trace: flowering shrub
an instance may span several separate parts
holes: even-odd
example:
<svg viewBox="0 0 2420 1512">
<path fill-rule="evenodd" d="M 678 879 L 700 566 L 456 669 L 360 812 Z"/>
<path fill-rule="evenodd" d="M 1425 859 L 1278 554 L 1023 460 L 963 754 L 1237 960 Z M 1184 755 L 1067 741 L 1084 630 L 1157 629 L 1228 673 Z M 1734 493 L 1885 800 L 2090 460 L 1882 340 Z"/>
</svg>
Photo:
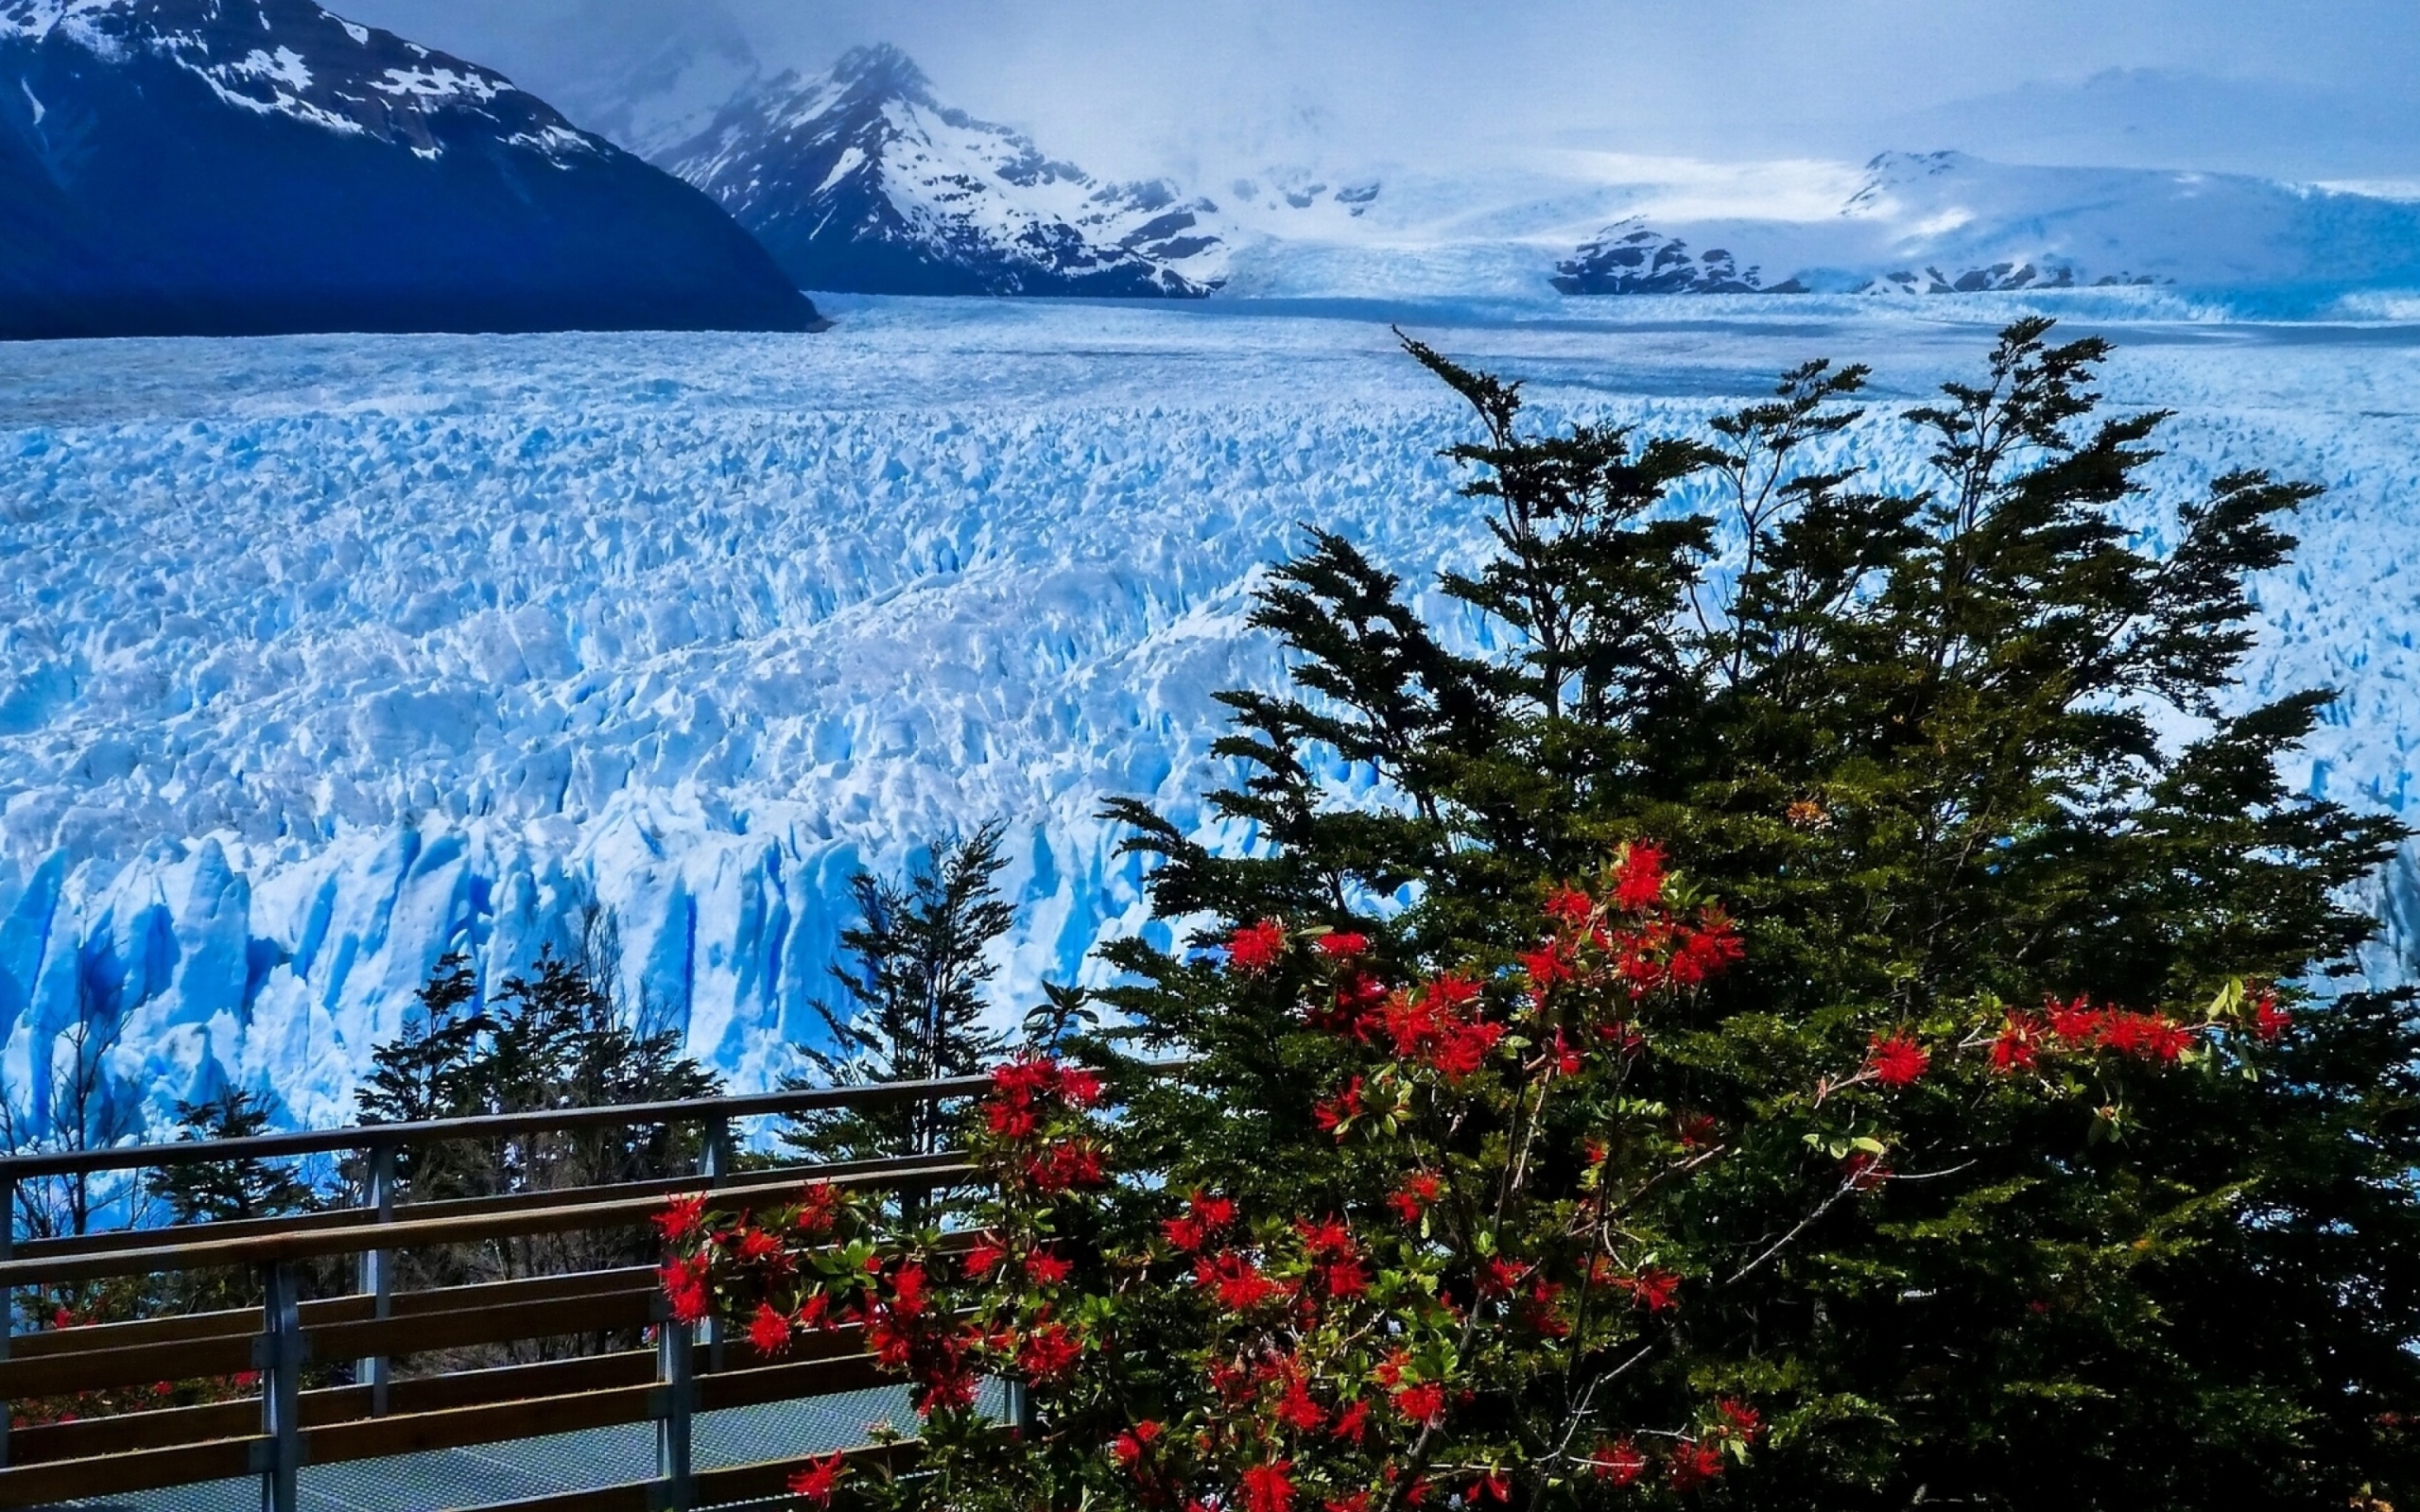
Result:
<svg viewBox="0 0 2420 1512">
<path fill-rule="evenodd" d="M 1979 1003 L 1959 1022 L 1892 1024 L 1845 1039 L 1836 1064 L 1772 1079 L 1751 1131 L 1672 1098 L 1706 1025 L 1703 988 L 1742 959 L 1733 922 L 1641 843 L 1623 847 L 1599 877 L 1545 897 L 1534 939 L 1510 960 L 1406 972 L 1382 965 L 1371 935 L 1261 919 L 1233 932 L 1223 975 L 1233 991 L 1284 993 L 1304 1038 L 1337 1068 L 1304 1133 L 1317 1200 L 1282 1206 L 1249 1180 L 1205 1186 L 1181 1160 L 1152 1171 L 1123 1164 L 1096 1075 L 1048 1058 L 1002 1065 L 966 1139 L 992 1187 L 945 1230 L 902 1231 L 869 1199 L 819 1184 L 778 1211 L 724 1214 L 689 1196 L 665 1210 L 666 1288 L 683 1318 L 722 1310 L 764 1359 L 779 1359 L 803 1337 L 853 1329 L 885 1369 L 912 1383 L 928 1475 L 899 1482 L 850 1474 L 838 1456 L 812 1462 L 793 1488 L 819 1507 L 848 1490 L 910 1506 L 1186 1508 L 1193 1512 L 1370 1512 L 1412 1505 L 1597 1504 L 1651 1492 L 1688 1496 L 1726 1481 L 1776 1432 L 1820 1435 L 1822 1423 L 1794 1419 L 1791 1383 L 1745 1361 L 1687 1360 L 1694 1305 L 1774 1264 L 1840 1203 L 1882 1201 L 1913 1158 L 1898 1116 L 1910 1101 L 1988 1098 L 2112 1107 L 2127 1069 L 2156 1074 L 2285 1029 L 2273 997 L 2230 990 L 2195 1024 L 2074 1002 L 2028 1012 Z M 1784 1179 L 1802 1206 L 1794 1228 L 1725 1233 L 1719 1217 L 1750 1185 Z M 1021 1388 L 1013 1433 L 1001 1433 L 987 1378 Z"/>
</svg>

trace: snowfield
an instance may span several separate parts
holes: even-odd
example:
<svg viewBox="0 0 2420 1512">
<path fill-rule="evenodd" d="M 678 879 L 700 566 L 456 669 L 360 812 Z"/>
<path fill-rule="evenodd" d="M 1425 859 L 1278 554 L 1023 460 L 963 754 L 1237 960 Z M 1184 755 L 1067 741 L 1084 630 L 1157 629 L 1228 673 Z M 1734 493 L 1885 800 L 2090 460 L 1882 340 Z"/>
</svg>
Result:
<svg viewBox="0 0 2420 1512">
<path fill-rule="evenodd" d="M 2304 517 L 2298 563 L 2263 583 L 2259 693 L 2326 680 L 2346 690 L 2297 782 L 2420 820 L 2410 750 L 2420 734 L 2420 576 L 2404 565 L 2420 454 L 2420 325 L 2237 323 L 2167 292 L 2128 291 L 1899 303 L 1831 297 L 1380 305 L 1233 301 L 1173 307 L 836 299 L 824 336 L 354 337 L 13 346 L 0 379 L 0 1085 L 27 1089 L 83 999 L 123 1014 L 119 1095 L 151 1116 L 226 1079 L 276 1090 L 292 1123 L 346 1120 L 354 1081 L 448 946 L 473 948 L 492 979 L 529 959 L 585 905 L 611 910 L 623 937 L 624 988 L 744 1088 L 780 1074 L 813 1022 L 855 867 L 895 867 L 916 841 L 1005 817 L 1025 916 L 1001 980 L 1005 1017 L 1046 977 L 1080 978 L 1098 938 L 1144 927 L 1136 872 L 1095 814 L 1106 794 L 1147 794 L 1198 829 L 1223 686 L 1276 679 L 1273 649 L 1241 629 L 1252 583 L 1305 520 L 1338 527 L 1422 576 L 1482 538 L 1434 450 L 1461 433 L 1449 397 L 1392 349 L 1391 318 L 1456 354 L 1530 379 L 1544 407 L 1685 423 L 1754 393 L 1781 368 L 1814 353 L 1876 363 L 1886 411 L 1972 364 L 2009 315 L 2040 307 L 2118 339 L 2113 399 L 2179 411 L 2165 472 L 2181 487 L 2252 460 L 2333 487 Z M 2397 933 L 2373 970 L 2408 971 L 2420 921 L 2409 856 L 2380 901 Z M 1889 476 L 1914 477 L 1894 422 L 1879 418 L 1854 438 Z"/>
</svg>

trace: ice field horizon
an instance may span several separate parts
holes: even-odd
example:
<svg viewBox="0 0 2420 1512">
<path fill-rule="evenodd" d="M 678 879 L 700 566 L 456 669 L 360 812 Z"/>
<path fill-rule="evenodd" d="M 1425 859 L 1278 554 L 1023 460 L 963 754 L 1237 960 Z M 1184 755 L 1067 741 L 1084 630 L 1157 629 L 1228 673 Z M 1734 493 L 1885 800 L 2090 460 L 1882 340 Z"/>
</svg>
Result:
<svg viewBox="0 0 2420 1512">
<path fill-rule="evenodd" d="M 1392 322 L 1467 362 L 1526 380 L 1542 412 L 1686 425 L 1757 395 L 1783 368 L 1819 354 L 1875 366 L 1872 414 L 1843 443 L 1888 481 L 1918 472 L 1893 415 L 1979 363 L 1998 324 L 2035 309 L 2118 343 L 2104 386 L 2114 407 L 2172 409 L 2159 505 L 2244 464 L 2330 487 L 2301 517 L 2295 562 L 2261 579 L 2252 696 L 2321 683 L 2342 691 L 2292 781 L 2356 807 L 2420 820 L 2411 753 L 2420 738 L 2420 584 L 2403 567 L 2420 446 L 2420 320 L 2389 299 L 2357 320 L 2265 323 L 2169 289 L 1961 299 L 1315 300 L 1142 304 L 815 297 L 839 322 L 823 335 L 333 336 L 20 344 L 0 381 L 0 567 L 27 589 L 0 601 L 0 1080 L 26 1086 L 84 1001 L 123 1013 L 115 1093 L 164 1133 L 169 1107 L 229 1083 L 274 1091 L 290 1124 L 349 1122 L 353 1086 L 440 955 L 461 946 L 493 983 L 565 936 L 579 908 L 610 911 L 623 940 L 623 990 L 745 1091 L 784 1074 L 824 988 L 854 868 L 897 867 L 916 843 L 1003 819 L 1021 917 L 998 980 L 1006 1021 L 1048 980 L 1098 980 L 1094 945 L 1148 925 L 1137 874 L 1097 813 L 1109 795 L 1142 795 L 1220 845 L 1250 838 L 1203 829 L 1221 687 L 1275 683 L 1280 659 L 1242 626 L 1257 574 L 1316 521 L 1418 579 L 1479 549 L 1484 530 L 1435 451 L 1463 434 L 1456 400 L 1395 350 Z M 2400 981 L 2420 966 L 2420 887 L 2409 848 L 2375 899 L 2389 926 L 2368 970 Z"/>
</svg>

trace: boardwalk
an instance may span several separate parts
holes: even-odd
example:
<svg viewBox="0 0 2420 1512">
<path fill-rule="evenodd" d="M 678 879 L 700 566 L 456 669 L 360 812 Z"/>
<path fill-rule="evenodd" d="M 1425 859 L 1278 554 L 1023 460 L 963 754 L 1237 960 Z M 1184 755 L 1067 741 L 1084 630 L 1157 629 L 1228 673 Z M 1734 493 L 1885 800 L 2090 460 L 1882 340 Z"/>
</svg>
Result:
<svg viewBox="0 0 2420 1512">
<path fill-rule="evenodd" d="M 643 1481 L 655 1473 L 658 1449 L 653 1424 L 631 1425 L 355 1463 L 301 1469 L 299 1512 L 431 1512 L 441 1508 L 492 1505 L 534 1497 L 562 1495 L 599 1485 Z M 701 1470 L 842 1449 L 866 1442 L 870 1426 L 879 1423 L 913 1428 L 907 1389 L 887 1387 L 813 1400 L 702 1413 L 694 1419 L 696 1467 Z M 248 1476 L 107 1500 L 46 1503 L 47 1512 L 261 1512 L 261 1482 Z"/>
</svg>

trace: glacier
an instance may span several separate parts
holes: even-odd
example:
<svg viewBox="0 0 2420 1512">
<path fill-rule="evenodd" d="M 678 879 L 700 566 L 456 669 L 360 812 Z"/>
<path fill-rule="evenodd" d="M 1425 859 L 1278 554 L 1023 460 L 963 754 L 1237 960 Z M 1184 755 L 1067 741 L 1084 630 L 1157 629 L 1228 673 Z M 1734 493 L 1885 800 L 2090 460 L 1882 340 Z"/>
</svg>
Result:
<svg viewBox="0 0 2420 1512">
<path fill-rule="evenodd" d="M 2255 462 L 2332 487 L 2303 517 L 2295 563 L 2263 580 L 2253 696 L 2322 681 L 2344 690 L 2293 780 L 2358 806 L 2418 818 L 2420 578 L 2404 561 L 2420 446 L 2420 324 L 2260 322 L 2169 290 L 2108 290 L 1908 303 L 1845 297 L 1216 300 L 1186 305 L 833 297 L 828 335 L 294 337 L 15 345 L 0 387 L 0 1086 L 31 1088 L 83 1004 L 123 1018 L 110 1070 L 128 1121 L 163 1134 L 172 1103 L 231 1083 L 272 1090 L 296 1125 L 348 1121 L 354 1085 L 441 954 L 464 947 L 493 983 L 602 909 L 622 937 L 620 990 L 744 1090 L 790 1071 L 848 914 L 849 873 L 901 865 L 917 842 L 1004 818 L 1021 924 L 1002 948 L 999 1013 L 1012 1018 L 1046 980 L 1097 980 L 1099 939 L 1154 928 L 1101 799 L 1140 794 L 1215 844 L 1250 843 L 1205 814 L 1223 686 L 1274 684 L 1282 660 L 1243 624 L 1259 576 L 1317 521 L 1417 576 L 1480 552 L 1485 532 L 1435 452 L 1461 431 L 1451 398 L 1395 351 L 1391 320 L 1461 358 L 1527 379 L 1543 411 L 1685 426 L 1761 391 L 1780 369 L 1815 353 L 1876 364 L 1876 415 L 1843 441 L 1896 482 L 1916 474 L 1890 414 L 1977 362 L 2000 321 L 2036 308 L 2119 343 L 2106 387 L 2117 404 L 2177 410 L 2162 472 L 2169 504 L 2218 471 Z M 2420 952 L 2420 887 L 2408 851 L 2374 899 L 2390 927 L 2370 970 L 2399 978 Z"/>
</svg>

